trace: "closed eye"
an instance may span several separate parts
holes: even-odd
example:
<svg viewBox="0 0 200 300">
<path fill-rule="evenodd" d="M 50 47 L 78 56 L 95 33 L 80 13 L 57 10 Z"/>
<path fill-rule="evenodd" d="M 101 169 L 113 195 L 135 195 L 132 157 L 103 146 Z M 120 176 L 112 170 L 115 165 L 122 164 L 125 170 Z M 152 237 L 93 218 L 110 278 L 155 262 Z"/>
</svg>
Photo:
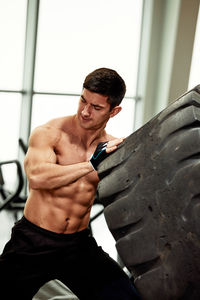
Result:
<svg viewBox="0 0 200 300">
<path fill-rule="evenodd" d="M 99 106 L 101 105 L 89 104 L 96 110 L 100 110 L 104 108 L 105 107 Z M 87 102 L 83 95 L 82 96 L 81 94 L 80 99 L 82 103 L 87 103 Z"/>
<path fill-rule="evenodd" d="M 97 110 L 101 110 L 102 108 L 102 107 L 95 105 L 93 105 L 94 109 Z"/>
<path fill-rule="evenodd" d="M 85 103 L 86 101 L 82 95 L 81 98 L 81 102 Z"/>
</svg>

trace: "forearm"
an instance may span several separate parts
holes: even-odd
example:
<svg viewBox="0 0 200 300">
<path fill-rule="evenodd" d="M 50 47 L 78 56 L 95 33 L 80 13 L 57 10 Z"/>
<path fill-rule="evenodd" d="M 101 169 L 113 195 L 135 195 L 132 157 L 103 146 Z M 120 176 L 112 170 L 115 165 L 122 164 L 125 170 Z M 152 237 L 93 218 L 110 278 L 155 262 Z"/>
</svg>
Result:
<svg viewBox="0 0 200 300">
<path fill-rule="evenodd" d="M 92 165 L 88 162 L 80 162 L 82 163 L 77 163 L 72 165 L 68 165 L 66 166 L 49 163 L 41 164 L 38 166 L 36 166 L 27 172 L 27 176 L 29 181 L 29 184 L 30 188 L 35 189 L 51 189 L 58 188 L 64 186 L 66 186 L 74 182 L 93 171 L 94 171 Z"/>
</svg>

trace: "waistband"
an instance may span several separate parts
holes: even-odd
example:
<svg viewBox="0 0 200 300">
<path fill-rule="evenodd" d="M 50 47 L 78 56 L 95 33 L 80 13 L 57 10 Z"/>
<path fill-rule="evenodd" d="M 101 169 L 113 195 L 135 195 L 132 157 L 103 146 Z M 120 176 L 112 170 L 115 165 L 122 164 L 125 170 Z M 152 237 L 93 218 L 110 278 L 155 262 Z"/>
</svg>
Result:
<svg viewBox="0 0 200 300">
<path fill-rule="evenodd" d="M 91 230 L 88 228 L 85 229 L 77 232 L 71 233 L 59 233 L 48 230 L 37 225 L 31 222 L 24 216 L 20 219 L 20 220 L 15 223 L 15 226 L 22 225 L 26 225 L 31 231 L 31 229 L 40 233 L 46 236 L 50 236 L 55 238 L 67 240 L 77 238 L 86 237 L 91 236 Z"/>
</svg>

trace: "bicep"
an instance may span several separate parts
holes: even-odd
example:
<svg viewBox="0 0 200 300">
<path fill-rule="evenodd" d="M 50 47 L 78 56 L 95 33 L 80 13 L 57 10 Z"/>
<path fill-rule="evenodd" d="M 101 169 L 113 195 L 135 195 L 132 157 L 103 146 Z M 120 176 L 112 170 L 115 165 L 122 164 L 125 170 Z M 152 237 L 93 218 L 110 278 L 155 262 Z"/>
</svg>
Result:
<svg viewBox="0 0 200 300">
<path fill-rule="evenodd" d="M 28 151 L 25 158 L 25 165 L 37 165 L 43 163 L 56 163 L 56 155 L 54 151 L 51 147 L 35 148 L 37 147 L 29 147 Z"/>
<path fill-rule="evenodd" d="M 55 164 L 56 162 L 56 155 L 54 149 L 54 144 L 52 139 L 46 134 L 44 130 L 39 130 L 35 132 L 34 132 L 30 138 L 28 150 L 25 159 L 24 164 L 26 172 L 28 172 L 39 167 L 43 164 L 47 164 L 50 163 Z"/>
</svg>

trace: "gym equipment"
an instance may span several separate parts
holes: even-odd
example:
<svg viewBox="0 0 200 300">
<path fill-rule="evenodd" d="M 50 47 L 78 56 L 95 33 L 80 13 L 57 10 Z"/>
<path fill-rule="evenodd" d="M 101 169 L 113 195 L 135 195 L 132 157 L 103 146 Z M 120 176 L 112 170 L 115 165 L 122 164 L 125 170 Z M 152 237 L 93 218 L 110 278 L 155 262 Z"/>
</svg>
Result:
<svg viewBox="0 0 200 300">
<path fill-rule="evenodd" d="M 66 287 L 63 283 L 58 280 L 53 280 L 48 282 L 37 292 L 37 293 L 33 298 L 33 300 L 79 300 L 71 291 L 68 287 Z"/>
<path fill-rule="evenodd" d="M 28 149 L 28 147 L 20 137 L 18 141 L 20 146 L 23 151 L 23 152 L 25 155 Z"/>
<path fill-rule="evenodd" d="M 120 145 L 118 150 L 114 152 L 99 165 L 98 173 L 101 180 L 98 189 L 98 197 L 105 207 L 104 213 L 108 226 L 116 241 L 116 247 L 123 262 L 134 278 L 135 285 L 144 300 L 165 299 L 200 299 L 200 170 L 200 84 L 193 89 L 179 98 L 142 127 L 131 135 Z"/>
<path fill-rule="evenodd" d="M 8 161 L 0 162 L 0 194 L 2 199 L 2 203 L 0 205 L 0 211 L 8 207 L 15 208 L 16 208 L 17 204 L 18 201 L 19 203 L 21 199 L 19 195 L 22 190 L 24 183 L 21 166 L 18 160 L 12 160 Z M 18 183 L 14 191 L 11 192 L 5 189 L 4 186 L 5 182 L 4 181 L 2 169 L 1 169 L 3 165 L 8 165 L 12 164 L 16 165 L 17 169 L 17 173 Z"/>
<path fill-rule="evenodd" d="M 2 201 L 0 203 L 0 211 L 7 208 L 12 209 L 22 209 L 24 206 L 26 200 L 26 196 L 22 197 L 20 195 L 24 185 L 24 181 L 21 164 L 18 160 L 11 160 L 7 161 L 0 161 L 0 193 Z M 17 171 L 17 184 L 14 191 L 7 190 L 5 187 L 5 181 L 3 177 L 2 166 L 5 165 L 12 165 L 10 164 L 16 165 Z M 19 141 L 19 145 L 23 151 L 24 155 L 27 151 L 27 147 L 21 138 L 19 138 L 18 143 Z"/>
</svg>

